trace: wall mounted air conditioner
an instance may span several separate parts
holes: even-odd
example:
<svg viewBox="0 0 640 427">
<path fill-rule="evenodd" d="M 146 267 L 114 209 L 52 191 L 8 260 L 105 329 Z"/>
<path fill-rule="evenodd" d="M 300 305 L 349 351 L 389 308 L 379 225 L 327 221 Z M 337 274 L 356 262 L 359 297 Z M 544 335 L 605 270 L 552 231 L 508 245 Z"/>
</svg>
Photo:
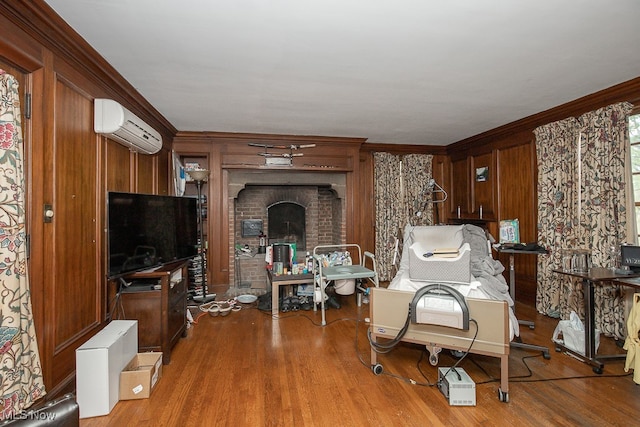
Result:
<svg viewBox="0 0 640 427">
<path fill-rule="evenodd" d="M 148 154 L 156 154 L 162 147 L 162 138 L 160 134 L 138 117 L 114 100 L 106 99 L 95 99 L 94 104 L 94 129 L 96 133 L 103 134 L 112 139 L 128 147 L 133 151 Z"/>
</svg>

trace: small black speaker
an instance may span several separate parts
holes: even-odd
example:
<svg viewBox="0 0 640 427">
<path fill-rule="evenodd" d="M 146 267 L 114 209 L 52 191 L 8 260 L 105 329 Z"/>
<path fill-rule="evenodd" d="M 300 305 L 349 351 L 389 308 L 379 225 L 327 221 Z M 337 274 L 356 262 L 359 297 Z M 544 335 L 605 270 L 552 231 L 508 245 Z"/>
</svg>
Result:
<svg viewBox="0 0 640 427">
<path fill-rule="evenodd" d="M 282 262 L 284 268 L 291 269 L 290 260 L 290 244 L 273 244 L 273 262 Z"/>
</svg>

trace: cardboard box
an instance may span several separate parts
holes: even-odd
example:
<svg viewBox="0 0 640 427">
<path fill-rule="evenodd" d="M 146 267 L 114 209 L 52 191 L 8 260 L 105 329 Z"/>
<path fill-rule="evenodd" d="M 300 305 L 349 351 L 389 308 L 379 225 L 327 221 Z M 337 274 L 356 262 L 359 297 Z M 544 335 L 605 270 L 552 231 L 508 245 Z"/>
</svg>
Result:
<svg viewBox="0 0 640 427">
<path fill-rule="evenodd" d="M 76 350 L 76 399 L 79 405 L 80 413 L 80 418 L 108 415 L 119 399 L 119 391 L 120 373 L 136 354 L 138 347 L 138 325 L 136 320 L 114 320 Z"/>
<path fill-rule="evenodd" d="M 123 370 L 120 375 L 120 400 L 127 400 L 148 398 L 162 375 L 162 352 L 149 352 L 147 353 L 138 353 Z"/>
</svg>

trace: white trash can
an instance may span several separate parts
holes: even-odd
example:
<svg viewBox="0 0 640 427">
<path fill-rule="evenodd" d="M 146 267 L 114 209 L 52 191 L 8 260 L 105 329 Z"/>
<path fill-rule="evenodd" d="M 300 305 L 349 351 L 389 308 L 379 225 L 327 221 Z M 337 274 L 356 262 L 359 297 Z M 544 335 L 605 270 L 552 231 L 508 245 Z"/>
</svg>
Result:
<svg viewBox="0 0 640 427">
<path fill-rule="evenodd" d="M 355 291 L 355 279 L 343 279 L 341 280 L 336 280 L 334 284 L 334 288 L 336 293 L 340 295 L 352 295 Z"/>
</svg>

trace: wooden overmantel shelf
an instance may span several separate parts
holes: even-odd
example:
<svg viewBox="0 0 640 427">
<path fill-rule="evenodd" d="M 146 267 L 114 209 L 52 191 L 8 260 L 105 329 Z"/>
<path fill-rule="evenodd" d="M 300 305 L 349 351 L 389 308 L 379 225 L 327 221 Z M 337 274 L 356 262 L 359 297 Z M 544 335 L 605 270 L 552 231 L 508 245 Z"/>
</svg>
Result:
<svg viewBox="0 0 640 427">
<path fill-rule="evenodd" d="M 246 169 L 253 170 L 257 169 L 264 170 L 301 171 L 312 171 L 316 172 L 319 171 L 346 172 L 351 171 L 351 168 L 345 167 L 326 165 L 317 165 L 305 164 L 300 166 L 296 165 L 294 160 L 293 166 L 281 166 L 271 165 L 251 164 L 247 163 L 241 164 L 234 164 L 226 163 L 222 165 L 222 169 Z"/>
</svg>

